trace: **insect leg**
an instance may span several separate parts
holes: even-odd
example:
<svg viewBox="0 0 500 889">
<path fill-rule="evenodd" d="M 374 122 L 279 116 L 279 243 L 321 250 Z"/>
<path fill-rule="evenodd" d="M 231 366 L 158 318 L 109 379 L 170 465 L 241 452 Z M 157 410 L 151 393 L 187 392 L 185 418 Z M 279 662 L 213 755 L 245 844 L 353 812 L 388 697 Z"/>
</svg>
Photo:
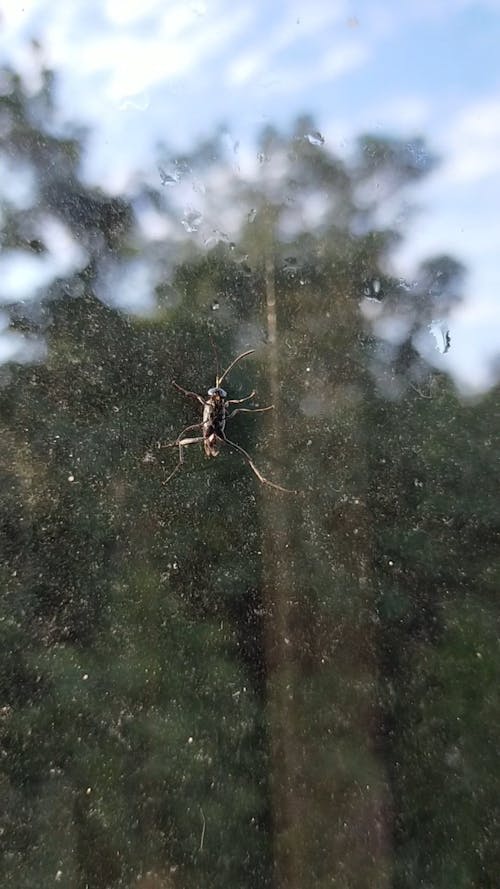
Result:
<svg viewBox="0 0 500 889">
<path fill-rule="evenodd" d="M 174 442 L 162 443 L 157 444 L 158 449 L 168 447 L 173 447 L 178 445 L 179 441 L 184 434 L 189 431 L 193 429 L 201 428 L 203 424 L 202 423 L 192 424 L 181 431 Z"/>
<path fill-rule="evenodd" d="M 184 439 L 179 439 L 173 444 L 178 444 L 179 448 L 179 461 L 175 468 L 163 482 L 164 485 L 168 483 L 181 467 L 183 465 L 184 459 L 183 449 L 187 446 L 194 443 L 200 443 L 204 441 L 203 436 L 199 437 Z"/>
<path fill-rule="evenodd" d="M 250 456 L 242 447 L 231 441 L 224 435 L 217 437 L 242 454 L 261 483 L 286 493 L 298 493 L 294 490 L 285 488 L 265 478 L 255 465 Z"/>
<path fill-rule="evenodd" d="M 237 400 L 235 399 L 231 399 L 226 401 L 227 406 L 228 405 L 235 404 L 240 404 L 254 397 L 256 393 L 254 389 L 249 395 L 243 398 Z"/>
<path fill-rule="evenodd" d="M 186 446 L 195 443 L 202 443 L 204 439 L 203 435 L 199 437 L 195 437 L 186 439 L 181 439 L 175 442 L 175 444 L 178 444 L 180 450 Z"/>
<path fill-rule="evenodd" d="M 185 389 L 179 385 L 174 381 L 172 381 L 172 385 L 187 397 L 191 397 L 199 401 L 203 405 L 205 405 L 205 399 L 203 399 L 201 395 Z"/>
<path fill-rule="evenodd" d="M 237 414 L 241 412 L 246 412 L 250 413 L 263 412 L 273 409 L 275 405 L 271 405 L 263 408 L 247 409 L 249 408 L 238 408 L 236 409 L 226 416 L 226 419 L 231 419 Z"/>
<path fill-rule="evenodd" d="M 177 437 L 175 444 L 179 444 L 180 441 L 182 436 L 188 431 L 201 428 L 203 425 L 202 421 L 199 423 L 193 424 L 185 428 Z"/>
</svg>

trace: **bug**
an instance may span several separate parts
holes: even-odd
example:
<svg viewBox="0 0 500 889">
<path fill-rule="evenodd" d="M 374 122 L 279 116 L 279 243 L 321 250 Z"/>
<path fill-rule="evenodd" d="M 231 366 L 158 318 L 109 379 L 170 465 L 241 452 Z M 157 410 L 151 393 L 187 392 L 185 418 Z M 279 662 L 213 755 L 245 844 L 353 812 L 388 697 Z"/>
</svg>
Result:
<svg viewBox="0 0 500 889">
<path fill-rule="evenodd" d="M 271 481 L 263 476 L 246 450 L 226 437 L 226 422 L 240 413 L 260 413 L 272 410 L 274 405 L 261 408 L 248 408 L 239 406 L 256 396 L 255 389 L 246 397 L 239 399 L 230 399 L 221 384 L 236 364 L 244 358 L 254 353 L 254 348 L 240 353 L 220 376 L 218 362 L 215 381 L 215 385 L 207 390 L 207 397 L 185 389 L 174 380 L 172 384 L 177 390 L 187 397 L 197 400 L 203 407 L 202 420 L 185 428 L 169 446 L 179 447 L 179 462 L 163 483 L 168 483 L 184 463 L 184 449 L 191 444 L 202 444 L 207 458 L 219 456 L 220 445 L 225 444 L 237 451 L 243 456 L 260 482 L 277 490 L 288 493 L 297 493 Z M 199 429 L 201 434 L 185 438 L 186 433 Z"/>
</svg>

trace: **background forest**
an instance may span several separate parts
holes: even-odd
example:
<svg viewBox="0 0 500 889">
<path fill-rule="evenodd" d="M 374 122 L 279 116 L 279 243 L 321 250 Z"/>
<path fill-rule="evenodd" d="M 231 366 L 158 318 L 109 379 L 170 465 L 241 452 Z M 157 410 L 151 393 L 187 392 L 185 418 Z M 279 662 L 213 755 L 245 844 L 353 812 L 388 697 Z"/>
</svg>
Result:
<svg viewBox="0 0 500 889">
<path fill-rule="evenodd" d="M 41 92 L 28 96 L 12 71 L 2 72 L 2 168 L 31 182 L 32 201 L 4 200 L 1 249 L 25 264 L 50 262 L 55 238 L 61 256 L 76 243 L 80 260 L 56 271 L 31 303 L 5 299 L 11 342 L 23 344 L 22 359 L 0 367 L 1 491 L 0 839 L 4 887 L 23 889 L 59 885 L 73 889 L 218 887 L 457 889 L 495 886 L 500 872 L 500 732 L 498 439 L 500 431 L 498 388 L 475 402 L 460 400 L 449 377 L 429 364 L 418 347 L 438 317 L 447 349 L 446 314 L 459 298 L 465 270 L 457 257 L 431 256 L 411 283 L 390 276 L 391 258 L 410 213 L 408 189 L 436 165 L 423 143 L 363 135 L 349 163 L 327 150 L 311 121 L 303 117 L 286 134 L 268 127 L 260 136 L 260 176 L 249 182 L 236 175 L 221 134 L 181 159 L 158 145 L 156 188 L 139 178 L 128 194 L 113 197 L 84 185 L 79 172 L 86 134 L 58 135 L 48 72 Z M 232 398 L 257 390 L 255 405 L 275 404 L 276 411 L 232 420 L 231 437 L 249 451 L 265 475 L 301 493 L 287 496 L 261 486 L 239 454 L 226 450 L 209 462 L 196 446 L 187 450 L 185 467 L 166 485 L 177 451 L 158 447 L 199 418 L 197 407 L 171 388 L 172 379 L 202 394 L 214 381 L 213 337 L 225 367 L 241 349 L 257 349 L 226 380 Z M 174 189 L 186 179 L 211 184 L 201 191 L 209 213 L 178 209 Z M 222 204 L 241 220 L 237 241 L 213 224 L 203 244 L 194 238 Z M 152 237 L 153 219 L 177 223 L 176 236 Z"/>
</svg>

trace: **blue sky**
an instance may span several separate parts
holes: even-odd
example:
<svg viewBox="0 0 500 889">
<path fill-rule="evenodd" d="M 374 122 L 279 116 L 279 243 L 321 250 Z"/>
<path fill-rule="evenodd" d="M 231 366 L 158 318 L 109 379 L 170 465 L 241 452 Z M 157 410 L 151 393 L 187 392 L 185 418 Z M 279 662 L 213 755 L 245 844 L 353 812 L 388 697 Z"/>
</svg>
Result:
<svg viewBox="0 0 500 889">
<path fill-rule="evenodd" d="M 312 112 L 329 150 L 349 154 L 360 131 L 409 136 L 422 134 L 443 162 L 418 191 L 415 198 L 425 211 L 413 222 L 408 239 L 397 258 L 397 271 L 408 277 L 420 259 L 440 251 L 451 252 L 467 264 L 466 299 L 452 317 L 452 348 L 446 356 L 433 356 L 439 365 L 450 369 L 464 391 L 481 390 L 494 380 L 493 362 L 500 351 L 500 0 L 424 0 L 410 5 L 397 0 L 349 2 L 342 0 L 252 0 L 69 0 L 65 4 L 47 0 L 6 0 L 0 21 L 0 52 L 35 89 L 37 75 L 27 41 L 39 39 L 46 64 L 57 72 L 59 120 L 86 123 L 93 129 L 83 169 L 86 180 L 115 193 L 131 187 L 137 174 L 158 176 L 156 146 L 163 139 L 176 150 L 188 149 L 201 137 L 211 135 L 218 125 L 226 124 L 231 142 L 238 145 L 238 163 L 245 172 L 255 163 L 255 135 L 266 121 L 286 128 L 299 112 Z M 6 260 L 14 277 L 12 258 L 0 256 L 0 270 L 5 280 Z"/>
</svg>

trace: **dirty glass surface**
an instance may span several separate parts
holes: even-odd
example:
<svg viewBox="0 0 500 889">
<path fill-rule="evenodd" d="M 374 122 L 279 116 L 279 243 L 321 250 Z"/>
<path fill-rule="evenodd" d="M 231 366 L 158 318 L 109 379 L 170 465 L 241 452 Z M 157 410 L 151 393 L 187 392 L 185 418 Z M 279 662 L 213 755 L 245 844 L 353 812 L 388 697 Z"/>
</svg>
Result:
<svg viewBox="0 0 500 889">
<path fill-rule="evenodd" d="M 67 4 L 28 0 L 4 3 L 1 18 L 0 489 L 0 835 L 2 887 L 87 889 L 324 889 L 467 889 L 496 886 L 500 871 L 499 378 L 500 8 L 494 0 L 430 3 L 265 2 L 76 0 Z"/>
</svg>

